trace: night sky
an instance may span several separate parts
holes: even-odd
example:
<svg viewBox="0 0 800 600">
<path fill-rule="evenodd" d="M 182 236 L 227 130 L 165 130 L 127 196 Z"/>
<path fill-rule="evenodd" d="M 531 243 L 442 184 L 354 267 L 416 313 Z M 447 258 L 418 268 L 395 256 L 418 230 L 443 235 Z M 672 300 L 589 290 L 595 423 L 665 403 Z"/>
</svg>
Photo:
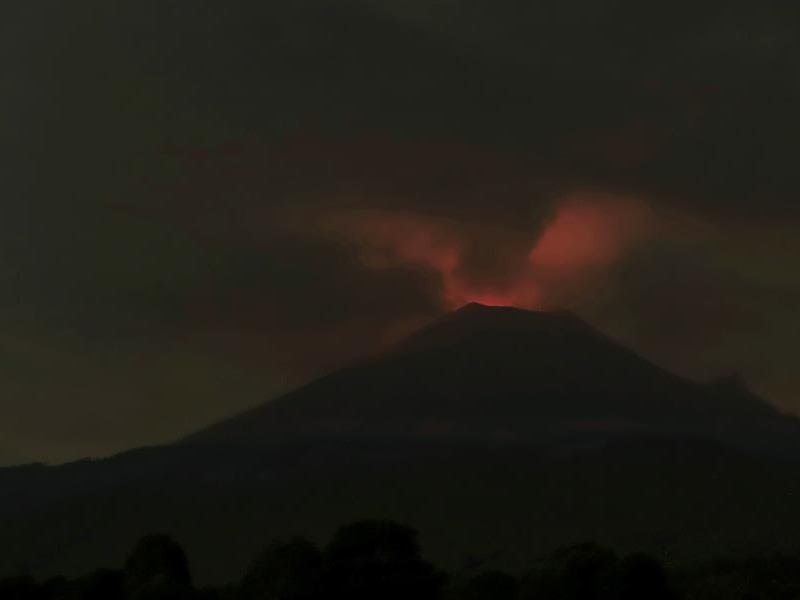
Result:
<svg viewBox="0 0 800 600">
<path fill-rule="evenodd" d="M 784 0 L 539 0 L 293 0 L 289 1 L 41 0 L 4 3 L 0 15 L 0 182 L 0 463 L 40 460 L 55 462 L 173 440 L 397 339 L 437 316 L 470 301 L 543 309 L 566 308 L 655 361 L 686 376 L 708 379 L 739 372 L 756 391 L 783 409 L 800 413 L 800 167 L 800 5 Z"/>
</svg>

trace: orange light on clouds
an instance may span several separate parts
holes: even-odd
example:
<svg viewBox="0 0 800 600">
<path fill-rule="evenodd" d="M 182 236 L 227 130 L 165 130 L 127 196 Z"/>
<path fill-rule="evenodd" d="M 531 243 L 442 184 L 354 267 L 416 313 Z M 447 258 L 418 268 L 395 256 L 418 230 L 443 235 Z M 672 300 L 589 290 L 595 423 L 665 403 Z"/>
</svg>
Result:
<svg viewBox="0 0 800 600">
<path fill-rule="evenodd" d="M 457 222 L 416 214 L 385 211 L 358 211 L 335 215 L 325 220 L 324 228 L 357 248 L 363 263 L 370 268 L 388 268 L 403 265 L 417 267 L 436 274 L 441 284 L 441 304 L 448 309 L 472 302 L 493 306 L 513 306 L 530 309 L 546 309 L 558 304 L 564 289 L 572 290 L 609 268 L 650 234 L 649 213 L 645 205 L 636 200 L 597 194 L 574 194 L 556 201 L 553 216 L 538 234 L 520 245 L 518 234 L 509 233 L 507 238 L 466 227 Z M 500 277 L 476 277 L 468 250 L 481 245 L 507 246 L 492 254 L 494 263 L 480 267 L 484 270 L 496 269 Z"/>
<path fill-rule="evenodd" d="M 642 241 L 650 231 L 649 212 L 641 202 L 630 199 L 605 196 L 585 196 L 577 195 L 563 198 L 557 205 L 555 216 L 546 227 L 530 252 L 529 259 L 535 268 L 563 272 L 576 272 L 581 270 L 607 267 L 616 261 L 630 249 Z"/>
</svg>

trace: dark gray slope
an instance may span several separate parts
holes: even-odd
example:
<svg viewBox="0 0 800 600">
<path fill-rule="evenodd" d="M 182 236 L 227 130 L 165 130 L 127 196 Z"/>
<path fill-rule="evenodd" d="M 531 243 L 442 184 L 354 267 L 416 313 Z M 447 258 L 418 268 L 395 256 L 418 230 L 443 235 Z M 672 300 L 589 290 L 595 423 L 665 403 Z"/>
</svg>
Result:
<svg viewBox="0 0 800 600">
<path fill-rule="evenodd" d="M 257 444 L 297 435 L 370 436 L 396 435 L 444 438 L 480 438 L 539 442 L 583 432 L 674 433 L 731 438 L 753 431 L 793 429 L 795 423 L 740 387 L 729 385 L 706 385 L 676 377 L 602 335 L 572 314 L 535 312 L 470 304 L 418 332 L 385 353 L 339 371 L 188 438 L 193 443 Z"/>
</svg>

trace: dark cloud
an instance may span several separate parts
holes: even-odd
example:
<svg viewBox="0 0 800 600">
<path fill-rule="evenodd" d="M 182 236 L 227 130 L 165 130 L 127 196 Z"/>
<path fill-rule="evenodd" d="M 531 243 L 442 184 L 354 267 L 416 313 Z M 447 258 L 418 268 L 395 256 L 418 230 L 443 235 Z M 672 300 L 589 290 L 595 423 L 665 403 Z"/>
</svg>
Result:
<svg viewBox="0 0 800 600">
<path fill-rule="evenodd" d="M 798 249 L 757 248 L 759 244 L 769 243 L 764 236 L 773 236 L 773 245 L 782 247 L 774 228 L 763 231 L 742 232 L 728 240 L 707 236 L 678 244 L 656 244 L 620 266 L 612 293 L 598 301 L 587 301 L 586 310 L 610 332 L 659 362 L 690 377 L 710 379 L 729 373 L 738 373 L 766 397 L 786 410 L 796 411 L 799 380 L 792 373 L 790 356 L 800 337 L 797 318 L 797 303 L 800 298 L 800 282 L 789 273 L 798 258 Z M 778 254 L 786 262 L 777 267 L 774 262 Z"/>
<path fill-rule="evenodd" d="M 794 143 L 800 133 L 800 44 L 793 28 L 800 15 L 792 3 L 713 0 L 643 3 L 630 0 L 525 2 L 521 0 L 228 2 L 46 2 L 6 6 L 0 28 L 2 55 L 0 155 L 4 200 L 0 207 L 0 337 L 2 409 L 0 433 L 13 454 L 55 460 L 171 439 L 390 340 L 446 308 L 447 285 L 532 303 L 518 283 L 530 270 L 530 251 L 544 235 L 546 248 L 570 246 L 574 224 L 546 234 L 569 198 L 626 198 L 653 211 L 655 224 L 629 244 L 627 229 L 614 226 L 615 241 L 588 250 L 612 257 L 589 271 L 549 271 L 550 303 L 567 303 L 640 349 L 685 373 L 707 376 L 739 368 L 769 396 L 796 411 L 799 387 L 787 358 L 796 344 L 800 210 Z M 443 278 L 442 262 L 408 255 L 408 240 L 421 233 L 459 248 L 450 279 Z M 374 234 L 380 227 L 398 242 L 375 249 Z M 355 214 L 383 215 L 358 227 L 352 225 Z"/>
</svg>

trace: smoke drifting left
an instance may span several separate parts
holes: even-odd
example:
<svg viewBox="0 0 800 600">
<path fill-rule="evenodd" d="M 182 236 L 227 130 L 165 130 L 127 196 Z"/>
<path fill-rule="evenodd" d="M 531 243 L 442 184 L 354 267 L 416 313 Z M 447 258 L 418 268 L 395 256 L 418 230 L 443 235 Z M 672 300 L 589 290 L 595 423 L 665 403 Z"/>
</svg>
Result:
<svg viewBox="0 0 800 600">
<path fill-rule="evenodd" d="M 575 302 L 586 289 L 609 272 L 619 260 L 652 235 L 654 230 L 650 212 L 645 204 L 635 199 L 594 193 L 576 193 L 562 197 L 554 203 L 551 215 L 537 230 L 527 234 L 406 212 L 376 211 L 355 211 L 328 216 L 323 221 L 323 227 L 357 249 L 361 261 L 368 269 L 382 269 L 400 266 L 413 266 L 434 274 L 441 284 L 440 302 L 443 308 L 455 308 L 469 302 L 544 310 Z"/>
</svg>

